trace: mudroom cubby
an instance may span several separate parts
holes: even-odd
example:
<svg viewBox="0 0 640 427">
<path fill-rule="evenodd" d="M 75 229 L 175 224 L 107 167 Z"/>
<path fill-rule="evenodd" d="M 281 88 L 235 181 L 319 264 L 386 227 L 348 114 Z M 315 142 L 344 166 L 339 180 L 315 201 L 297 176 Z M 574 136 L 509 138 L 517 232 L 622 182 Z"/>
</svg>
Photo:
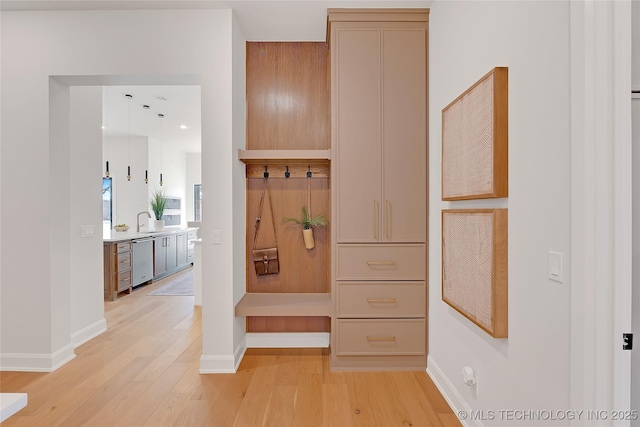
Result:
<svg viewBox="0 0 640 427">
<path fill-rule="evenodd" d="M 329 90 L 327 67 L 327 47 L 325 43 L 305 42 L 247 42 L 247 136 L 246 149 L 238 151 L 238 159 L 246 164 L 246 192 L 247 292 L 235 307 L 235 316 L 246 316 L 246 333 L 330 333 L 331 320 L 330 267 L 330 245 L 331 216 Z M 275 247 L 277 242 L 279 269 L 277 274 L 258 275 L 254 267 L 253 254 L 256 221 L 265 184 L 266 171 L 270 197 L 265 196 L 258 239 L 256 247 L 265 248 Z M 297 224 L 283 222 L 284 217 L 300 218 L 303 205 L 310 209 L 311 216 L 323 214 L 329 222 L 327 226 L 314 228 L 315 246 L 306 250 L 301 229 Z"/>
</svg>

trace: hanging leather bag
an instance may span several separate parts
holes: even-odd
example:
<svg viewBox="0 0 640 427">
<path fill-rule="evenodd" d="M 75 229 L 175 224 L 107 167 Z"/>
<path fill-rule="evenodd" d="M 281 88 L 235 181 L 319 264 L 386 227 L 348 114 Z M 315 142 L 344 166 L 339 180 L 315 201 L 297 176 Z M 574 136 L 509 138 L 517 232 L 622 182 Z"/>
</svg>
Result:
<svg viewBox="0 0 640 427">
<path fill-rule="evenodd" d="M 268 180 L 265 176 L 264 182 L 264 186 L 260 202 L 258 216 L 256 219 L 255 229 L 255 233 L 252 252 L 255 269 L 257 275 L 262 275 L 275 274 L 279 273 L 279 265 L 276 233 L 275 222 L 273 214 L 273 209 L 271 196 L 269 188 Z M 260 249 L 256 249 L 256 244 L 258 237 L 263 208 L 265 192 L 268 196 L 271 216 L 274 233 L 274 237 L 276 241 L 276 247 Z"/>
</svg>

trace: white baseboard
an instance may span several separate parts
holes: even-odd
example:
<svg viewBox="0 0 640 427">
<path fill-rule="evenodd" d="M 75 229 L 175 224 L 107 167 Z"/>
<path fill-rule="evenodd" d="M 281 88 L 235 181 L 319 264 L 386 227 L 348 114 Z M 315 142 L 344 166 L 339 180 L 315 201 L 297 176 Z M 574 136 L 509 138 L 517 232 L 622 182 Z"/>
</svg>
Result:
<svg viewBox="0 0 640 427">
<path fill-rule="evenodd" d="M 428 355 L 427 360 L 427 373 L 435 384 L 455 414 L 456 412 L 463 411 L 466 415 L 471 414 L 471 409 L 462 397 L 457 391 L 453 385 L 444 374 L 432 357 Z M 463 426 L 468 427 L 483 427 L 483 424 L 478 420 L 472 420 L 468 419 L 460 420 Z"/>
<path fill-rule="evenodd" d="M 325 332 L 313 333 L 296 333 L 292 332 L 288 333 L 247 333 L 246 338 L 247 348 L 322 348 L 329 347 L 330 334 Z"/>
<path fill-rule="evenodd" d="M 28 395 L 25 393 L 0 393 L 0 423 L 4 421 L 16 413 L 27 405 L 28 399 Z"/>
<path fill-rule="evenodd" d="M 101 334 L 107 330 L 107 325 L 106 320 L 104 318 L 92 324 L 73 334 L 72 334 L 71 339 L 74 349 L 81 345 Z"/>
<path fill-rule="evenodd" d="M 199 374 L 225 373 L 234 373 L 236 372 L 234 360 L 234 356 L 212 356 L 202 355 L 200 359 L 200 365 Z"/>
<path fill-rule="evenodd" d="M 52 372 L 67 363 L 75 357 L 74 351 L 74 347 L 71 343 L 52 354 L 46 354 L 10 353 L 6 353 L 0 354 L 0 371 L 46 372 Z"/>
</svg>

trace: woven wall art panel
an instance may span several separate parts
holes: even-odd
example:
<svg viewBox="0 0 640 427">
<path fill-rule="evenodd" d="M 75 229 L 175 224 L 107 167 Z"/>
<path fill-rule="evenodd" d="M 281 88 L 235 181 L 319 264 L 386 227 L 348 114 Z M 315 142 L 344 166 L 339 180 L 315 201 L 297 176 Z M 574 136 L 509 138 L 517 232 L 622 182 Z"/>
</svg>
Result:
<svg viewBox="0 0 640 427">
<path fill-rule="evenodd" d="M 442 210 L 442 300 L 452 307 L 495 338 L 507 338 L 507 209 L 475 209 L 473 210 Z"/>
<path fill-rule="evenodd" d="M 457 200 L 508 197 L 508 69 L 504 67 L 496 67 L 442 110 L 442 200 Z"/>
</svg>

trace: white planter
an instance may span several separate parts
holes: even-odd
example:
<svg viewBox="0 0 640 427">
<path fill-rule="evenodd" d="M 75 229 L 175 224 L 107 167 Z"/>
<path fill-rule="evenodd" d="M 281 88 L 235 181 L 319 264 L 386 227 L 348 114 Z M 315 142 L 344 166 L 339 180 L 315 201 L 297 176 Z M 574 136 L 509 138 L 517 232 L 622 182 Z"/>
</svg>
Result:
<svg viewBox="0 0 640 427">
<path fill-rule="evenodd" d="M 157 231 L 162 231 L 164 227 L 164 220 L 154 220 L 154 229 Z"/>
<path fill-rule="evenodd" d="M 303 229 L 303 236 L 306 250 L 307 249 L 313 249 L 315 244 L 314 242 L 313 229 Z"/>
</svg>

